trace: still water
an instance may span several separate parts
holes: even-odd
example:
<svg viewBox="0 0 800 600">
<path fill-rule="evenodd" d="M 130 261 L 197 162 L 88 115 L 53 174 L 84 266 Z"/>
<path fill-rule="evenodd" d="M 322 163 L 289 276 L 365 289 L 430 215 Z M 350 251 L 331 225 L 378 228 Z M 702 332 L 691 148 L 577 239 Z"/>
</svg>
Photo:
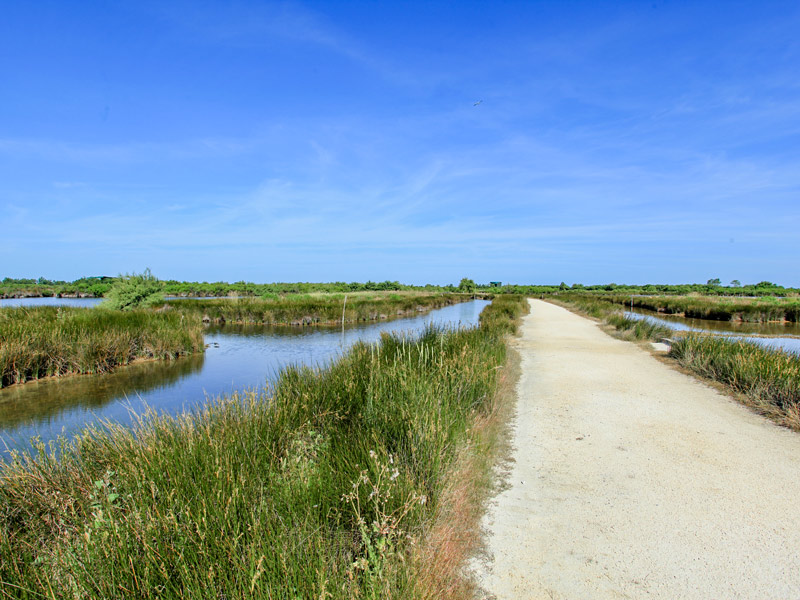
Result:
<svg viewBox="0 0 800 600">
<path fill-rule="evenodd" d="M 779 349 L 800 354 L 800 327 L 795 323 L 786 324 L 764 323 L 740 323 L 708 320 L 690 319 L 672 315 L 665 315 L 639 309 L 625 311 L 626 316 L 636 319 L 642 319 L 665 326 L 676 331 L 689 331 L 715 334 L 728 339 L 741 340 L 758 344 L 771 349 Z"/>
<path fill-rule="evenodd" d="M 129 423 L 133 413 L 140 413 L 147 407 L 174 414 L 198 405 L 206 399 L 240 390 L 260 387 L 286 365 L 325 365 L 357 341 L 376 342 L 384 331 L 406 332 L 412 336 L 430 324 L 449 326 L 471 326 L 477 324 L 480 312 L 490 302 L 483 300 L 476 300 L 435 310 L 419 316 L 375 323 L 346 326 L 343 333 L 341 328 L 222 325 L 209 327 L 205 333 L 205 342 L 208 346 L 204 354 L 172 361 L 159 361 L 135 364 L 104 375 L 87 375 L 38 381 L 0 389 L 0 455 L 13 448 L 27 449 L 32 435 L 47 443 L 60 435 L 71 436 L 88 424 L 101 420 Z M 61 301 L 73 306 L 82 300 Z"/>
</svg>

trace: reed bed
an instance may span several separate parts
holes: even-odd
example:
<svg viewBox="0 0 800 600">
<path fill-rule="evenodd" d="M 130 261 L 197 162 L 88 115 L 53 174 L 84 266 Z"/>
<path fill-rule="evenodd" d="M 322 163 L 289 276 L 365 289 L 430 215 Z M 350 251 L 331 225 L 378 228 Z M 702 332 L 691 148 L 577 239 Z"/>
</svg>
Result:
<svg viewBox="0 0 800 600">
<path fill-rule="evenodd" d="M 772 350 L 746 341 L 734 341 L 710 336 L 688 335 L 674 342 L 669 355 L 674 358 L 683 366 L 699 375 L 725 384 L 744 395 L 746 402 L 763 413 L 796 430 L 800 430 L 800 357 L 780 350 Z"/>
<path fill-rule="evenodd" d="M 441 503 L 452 465 L 470 441 L 475 424 L 491 412 L 506 351 L 503 335 L 515 329 L 511 320 L 525 309 L 524 298 L 503 297 L 485 310 L 478 328 L 453 330 L 429 329 L 414 340 L 386 334 L 377 345 L 356 344 L 343 358 L 324 368 L 287 368 L 272 387 L 222 397 L 178 418 L 148 412 L 130 429 L 110 424 L 86 430 L 79 438 L 30 454 L 17 454 L 0 469 L 0 593 L 12 598 L 404 598 L 432 596 L 418 585 L 426 536 L 442 509 Z"/>
<path fill-rule="evenodd" d="M 177 313 L 159 313 L 143 310 L 124 313 L 97 308 L 89 309 L 49 306 L 0 309 L 0 387 L 44 377 L 106 372 L 120 365 L 125 365 L 139 359 L 168 359 L 203 350 L 202 325 L 198 322 L 191 323 Z"/>
<path fill-rule="evenodd" d="M 591 300 L 614 303 L 623 306 L 640 308 L 666 314 L 682 315 L 688 318 L 738 322 L 800 322 L 800 301 L 796 298 L 743 298 L 707 296 L 650 296 L 610 295 L 597 296 L 587 293 L 581 294 L 566 294 L 563 299 L 570 301 L 583 297 L 583 301 Z"/>
<path fill-rule="evenodd" d="M 241 323 L 309 325 L 342 323 L 343 313 L 345 322 L 371 321 L 421 312 L 469 300 L 472 296 L 464 294 L 438 294 L 420 295 L 396 294 L 377 296 L 353 295 L 346 298 L 344 294 L 328 294 L 279 297 L 196 300 L 171 300 L 168 305 L 188 317 L 216 323 L 228 322 Z"/>
</svg>

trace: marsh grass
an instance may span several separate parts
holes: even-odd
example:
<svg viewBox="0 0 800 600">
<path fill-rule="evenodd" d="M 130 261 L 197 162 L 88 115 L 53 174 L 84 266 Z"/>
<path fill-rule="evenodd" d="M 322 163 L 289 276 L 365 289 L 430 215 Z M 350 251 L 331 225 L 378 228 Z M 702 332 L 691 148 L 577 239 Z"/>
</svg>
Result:
<svg viewBox="0 0 800 600">
<path fill-rule="evenodd" d="M 674 331 L 665 326 L 643 319 L 632 319 L 618 313 L 613 313 L 605 316 L 605 322 L 610 325 L 616 328 L 617 333 L 622 337 L 627 339 L 644 340 L 659 340 L 666 337 L 670 337 L 674 335 Z"/>
<path fill-rule="evenodd" d="M 665 337 L 671 337 L 675 332 L 665 326 L 643 319 L 633 319 L 625 316 L 618 305 L 608 300 L 582 295 L 577 295 L 568 299 L 562 298 L 553 302 L 570 309 L 575 310 L 582 314 L 596 318 L 613 327 L 618 337 L 631 340 L 659 340 Z"/>
<path fill-rule="evenodd" d="M 629 307 L 632 301 L 634 307 L 667 314 L 683 315 L 687 318 L 739 322 L 800 322 L 800 301 L 796 298 L 779 298 L 771 297 L 745 298 L 689 295 L 683 296 L 663 296 L 599 295 L 584 293 L 582 294 L 565 294 L 561 299 L 571 302 L 606 302 Z"/>
<path fill-rule="evenodd" d="M 674 342 L 670 353 L 681 365 L 699 375 L 727 385 L 743 395 L 747 403 L 795 430 L 800 430 L 800 356 L 778 350 L 767 349 L 758 345 L 742 341 L 733 341 L 711 336 L 688 335 Z"/>
<path fill-rule="evenodd" d="M 168 359 L 203 350 L 202 325 L 198 322 L 190 323 L 176 313 L 157 313 L 145 310 L 122 312 L 98 308 L 88 309 L 51 306 L 0 309 L 0 387 L 42 377 L 105 372 L 138 359 Z"/>
<path fill-rule="evenodd" d="M 430 328 L 414 340 L 386 334 L 378 345 L 357 344 L 339 360 L 324 368 L 286 368 L 272 387 L 216 399 L 178 418 L 147 412 L 132 429 L 110 424 L 86 430 L 79 438 L 49 449 L 41 445 L 35 455 L 17 454 L 0 471 L 0 590 L 6 598 L 404 598 L 430 596 L 418 587 L 428 532 L 442 513 L 454 469 L 470 440 L 490 440 L 473 436 L 476 424 L 491 417 L 506 351 L 504 335 L 515 328 L 506 319 L 521 314 L 523 300 L 506 298 L 487 308 L 478 328 L 453 330 Z"/>
<path fill-rule="evenodd" d="M 472 299 L 470 295 L 456 294 L 393 294 L 389 295 L 363 294 L 348 294 L 345 308 L 345 294 L 305 294 L 278 298 L 267 297 L 261 298 L 217 299 L 201 300 L 171 300 L 169 305 L 188 317 L 213 322 L 308 325 L 341 323 L 343 308 L 345 322 L 359 322 L 376 320 L 422 312 Z"/>
</svg>

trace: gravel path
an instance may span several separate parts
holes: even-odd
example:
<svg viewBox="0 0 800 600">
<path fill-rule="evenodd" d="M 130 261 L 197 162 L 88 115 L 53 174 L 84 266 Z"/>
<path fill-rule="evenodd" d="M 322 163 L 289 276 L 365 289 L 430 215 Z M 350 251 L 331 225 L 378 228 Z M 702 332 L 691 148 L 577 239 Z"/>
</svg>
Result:
<svg viewBox="0 0 800 600">
<path fill-rule="evenodd" d="M 613 339 L 591 321 L 541 301 L 533 301 L 518 344 L 522 359 L 510 487 L 498 496 L 487 517 L 488 545 L 494 560 L 479 568 L 481 581 L 489 597 L 547 599 L 663 598 L 664 599 L 800 599 L 800 435 L 775 425 L 700 382 L 665 365 L 634 344 Z"/>
</svg>

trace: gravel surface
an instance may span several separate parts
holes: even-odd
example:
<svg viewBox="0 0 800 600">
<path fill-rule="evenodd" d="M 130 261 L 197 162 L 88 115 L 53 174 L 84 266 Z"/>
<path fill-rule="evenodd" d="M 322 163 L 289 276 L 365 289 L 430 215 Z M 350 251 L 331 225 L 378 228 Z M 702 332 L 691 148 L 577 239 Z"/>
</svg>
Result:
<svg viewBox="0 0 800 600">
<path fill-rule="evenodd" d="M 531 301 L 532 313 L 525 319 L 518 345 L 522 360 L 514 438 L 514 461 L 508 476 L 509 488 L 497 497 L 485 521 L 491 560 L 477 568 L 487 597 L 565 599 L 648 598 L 680 599 L 800 599 L 800 435 L 777 426 L 697 380 L 670 368 L 633 343 L 613 339 L 591 321 L 541 301 Z"/>
</svg>

